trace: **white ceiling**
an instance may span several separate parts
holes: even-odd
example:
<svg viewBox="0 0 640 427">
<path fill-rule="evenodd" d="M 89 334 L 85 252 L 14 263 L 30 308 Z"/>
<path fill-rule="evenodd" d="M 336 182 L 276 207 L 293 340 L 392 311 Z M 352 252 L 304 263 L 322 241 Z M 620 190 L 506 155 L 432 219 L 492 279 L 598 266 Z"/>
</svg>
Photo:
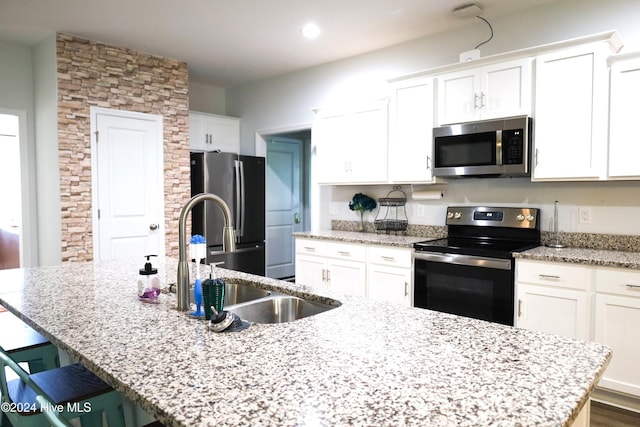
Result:
<svg viewBox="0 0 640 427">
<path fill-rule="evenodd" d="M 452 17 L 451 10 L 468 2 L 464 0 L 163 0 L 0 0 L 0 41 L 29 46 L 36 44 L 54 32 L 62 32 L 101 42 L 183 61 L 188 64 L 191 78 L 223 86 L 234 85 L 301 69 L 371 51 L 443 31 L 470 22 Z M 556 0 L 481 0 L 477 2 L 483 9 L 483 17 L 489 19 Z M 300 30 L 307 21 L 315 21 L 324 31 L 314 42 L 302 38 Z"/>
</svg>

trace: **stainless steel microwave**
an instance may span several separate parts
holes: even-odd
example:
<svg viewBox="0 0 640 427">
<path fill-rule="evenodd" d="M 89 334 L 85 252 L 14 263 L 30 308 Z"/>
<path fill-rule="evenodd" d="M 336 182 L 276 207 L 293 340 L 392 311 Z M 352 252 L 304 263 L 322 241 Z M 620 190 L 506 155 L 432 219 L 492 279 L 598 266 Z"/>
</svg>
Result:
<svg viewBox="0 0 640 427">
<path fill-rule="evenodd" d="M 532 119 L 526 115 L 501 119 L 456 124 L 433 128 L 433 143 L 434 175 L 442 177 L 462 177 L 466 176 L 477 177 L 485 176 L 490 177 L 507 176 L 514 177 L 531 175 L 530 162 L 532 135 Z"/>
</svg>

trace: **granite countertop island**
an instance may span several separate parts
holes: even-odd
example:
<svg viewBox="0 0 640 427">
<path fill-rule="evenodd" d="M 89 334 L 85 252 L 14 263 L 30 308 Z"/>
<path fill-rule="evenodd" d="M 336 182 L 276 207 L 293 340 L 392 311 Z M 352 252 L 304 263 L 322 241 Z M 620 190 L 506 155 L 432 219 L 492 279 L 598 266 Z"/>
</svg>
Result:
<svg viewBox="0 0 640 427">
<path fill-rule="evenodd" d="M 135 259 L 0 271 L 0 302 L 137 404 L 168 426 L 276 425 L 281 426 L 473 426 L 484 425 L 517 426 L 569 426 L 582 409 L 611 358 L 610 349 L 599 344 L 573 340 L 452 315 L 371 301 L 222 269 L 217 270 L 224 279 L 341 305 L 324 313 L 284 324 L 254 324 L 242 332 L 216 333 L 209 331 L 205 322 L 176 311 L 175 295 L 162 293 L 159 305 L 139 302 L 136 295 L 137 272 L 145 260 Z M 176 277 L 177 260 L 168 258 L 158 260 L 159 274 L 170 282 Z"/>
</svg>

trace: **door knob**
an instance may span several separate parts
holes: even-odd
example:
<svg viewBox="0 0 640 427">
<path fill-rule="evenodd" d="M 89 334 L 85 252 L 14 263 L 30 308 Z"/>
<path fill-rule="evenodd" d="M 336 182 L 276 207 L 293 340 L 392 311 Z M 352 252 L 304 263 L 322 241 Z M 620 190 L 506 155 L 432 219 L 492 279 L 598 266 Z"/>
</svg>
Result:
<svg viewBox="0 0 640 427">
<path fill-rule="evenodd" d="M 154 231 L 158 229 L 159 225 L 158 227 L 158 224 L 150 224 L 149 228 Z"/>
<path fill-rule="evenodd" d="M 298 213 L 294 213 L 294 222 L 295 224 L 299 224 L 300 222 L 300 217 Z"/>
</svg>

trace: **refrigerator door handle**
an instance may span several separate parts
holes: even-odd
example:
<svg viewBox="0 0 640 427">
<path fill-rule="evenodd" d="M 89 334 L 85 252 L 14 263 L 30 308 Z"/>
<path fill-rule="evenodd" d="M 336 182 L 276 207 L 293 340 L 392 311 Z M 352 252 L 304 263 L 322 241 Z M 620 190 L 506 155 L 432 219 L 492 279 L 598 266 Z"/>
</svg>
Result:
<svg viewBox="0 0 640 427">
<path fill-rule="evenodd" d="M 244 237 L 244 219 L 246 218 L 244 214 L 244 209 L 247 204 L 245 199 L 246 197 L 244 189 L 245 184 L 244 179 L 244 162 L 240 159 L 240 183 L 241 181 L 240 189 L 241 193 L 240 204 L 240 237 Z"/>
<path fill-rule="evenodd" d="M 239 238 L 244 236 L 244 231 L 245 209 L 246 204 L 245 195 L 245 185 L 244 168 L 244 164 L 241 160 L 236 160 L 237 169 L 236 170 L 237 177 L 236 192 L 236 236 Z"/>
</svg>

